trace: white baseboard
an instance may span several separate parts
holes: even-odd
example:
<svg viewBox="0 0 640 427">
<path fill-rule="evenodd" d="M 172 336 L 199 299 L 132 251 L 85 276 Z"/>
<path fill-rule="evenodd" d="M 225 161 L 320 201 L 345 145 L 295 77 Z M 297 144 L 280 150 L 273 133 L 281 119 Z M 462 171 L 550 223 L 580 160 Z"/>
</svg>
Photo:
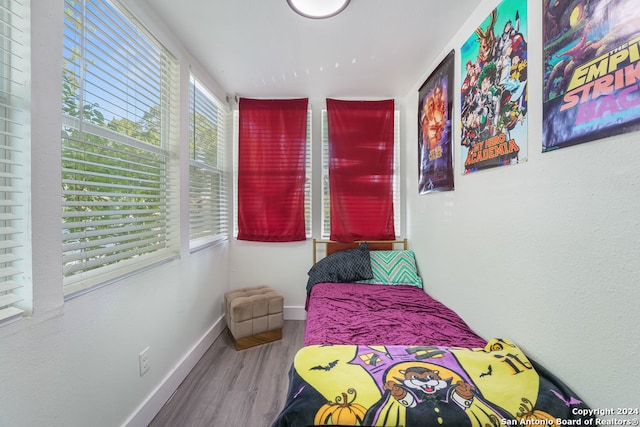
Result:
<svg viewBox="0 0 640 427">
<path fill-rule="evenodd" d="M 284 320 L 306 320 L 306 311 L 303 306 L 284 306 L 283 316 Z"/>
<path fill-rule="evenodd" d="M 131 427 L 147 427 L 156 415 L 177 389 L 179 386 L 219 335 L 224 331 L 226 325 L 223 315 L 185 355 L 178 363 L 173 370 L 169 372 L 161 383 L 134 412 L 125 422 L 122 426 Z"/>
<path fill-rule="evenodd" d="M 185 355 L 181 361 L 169 372 L 161 383 L 138 407 L 129 417 L 122 426 L 128 427 L 147 427 L 166 402 L 168 401 L 179 386 L 219 335 L 224 331 L 226 325 L 223 315 Z M 306 320 L 306 312 L 303 306 L 290 306 L 284 308 L 283 316 L 285 320 Z"/>
</svg>

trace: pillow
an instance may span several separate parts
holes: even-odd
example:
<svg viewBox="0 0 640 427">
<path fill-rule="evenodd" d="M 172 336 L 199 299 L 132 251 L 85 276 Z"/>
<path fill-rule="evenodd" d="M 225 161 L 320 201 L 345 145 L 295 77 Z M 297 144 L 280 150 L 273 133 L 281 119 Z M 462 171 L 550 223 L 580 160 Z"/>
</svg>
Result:
<svg viewBox="0 0 640 427">
<path fill-rule="evenodd" d="M 364 243 L 357 248 L 345 250 L 331 254 L 317 262 L 308 272 L 307 292 L 309 293 L 313 284 L 324 282 L 331 282 L 335 283 L 344 282 L 353 282 L 366 279 L 373 279 L 373 275 L 368 246 Z"/>
<path fill-rule="evenodd" d="M 423 284 L 417 270 L 414 251 L 408 250 L 393 250 L 391 251 L 371 251 L 370 256 L 373 278 L 365 281 L 361 281 L 362 283 L 379 284 L 389 284 L 393 285 L 402 284 L 410 285 L 422 288 Z"/>
</svg>

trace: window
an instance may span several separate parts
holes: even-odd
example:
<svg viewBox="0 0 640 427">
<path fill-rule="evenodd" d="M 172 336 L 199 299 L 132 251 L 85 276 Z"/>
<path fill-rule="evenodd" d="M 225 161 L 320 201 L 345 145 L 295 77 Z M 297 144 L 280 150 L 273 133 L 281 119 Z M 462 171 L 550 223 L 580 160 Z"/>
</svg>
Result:
<svg viewBox="0 0 640 427">
<path fill-rule="evenodd" d="M 307 111 L 306 147 L 305 170 L 306 177 L 304 187 L 305 198 L 304 203 L 305 228 L 306 238 L 311 238 L 312 234 L 312 215 L 311 211 L 312 201 L 312 149 L 311 145 L 312 141 L 312 110 Z M 234 110 L 233 117 L 234 128 L 233 133 L 234 146 L 238 147 L 239 114 L 238 110 Z M 237 206 L 237 192 L 235 192 L 234 203 L 234 210 L 236 213 L 234 224 L 234 234 L 236 237 L 238 232 L 237 225 L 237 214 L 238 210 Z M 237 157 L 236 155 L 234 169 L 235 173 L 234 180 L 237 189 Z"/>
<path fill-rule="evenodd" d="M 197 247 L 211 242 L 228 238 L 227 223 L 227 191 L 225 163 L 225 137 L 226 119 L 229 109 L 216 99 L 192 76 L 190 84 L 190 200 L 189 219 L 191 247 Z"/>
<path fill-rule="evenodd" d="M 63 261 L 64 291 L 67 296 L 159 262 L 177 254 L 179 245 L 177 184 L 178 180 L 177 144 L 178 92 L 178 63 L 155 38 L 118 3 L 105 0 L 65 0 L 64 57 L 62 106 Z"/>
<path fill-rule="evenodd" d="M 24 137 L 30 124 L 28 102 L 29 96 L 24 83 L 28 74 L 26 59 L 30 57 L 25 43 L 28 24 L 24 18 L 27 11 L 22 1 L 14 0 L 0 0 L 0 184 L 0 325 L 22 317 L 24 311 L 20 306 L 22 300 L 23 276 L 25 221 L 26 213 L 21 198 L 28 187 L 24 165 L 28 162 L 28 142 Z"/>
<path fill-rule="evenodd" d="M 331 231 L 330 214 L 329 162 L 328 126 L 327 111 L 323 109 L 322 114 L 322 212 L 321 219 L 322 223 L 321 236 L 323 238 L 328 239 Z M 394 165 L 393 188 L 394 218 L 394 227 L 397 235 L 399 235 L 401 230 L 400 193 L 400 159 L 399 155 L 400 151 L 399 124 L 400 118 L 399 111 L 394 111 Z"/>
</svg>

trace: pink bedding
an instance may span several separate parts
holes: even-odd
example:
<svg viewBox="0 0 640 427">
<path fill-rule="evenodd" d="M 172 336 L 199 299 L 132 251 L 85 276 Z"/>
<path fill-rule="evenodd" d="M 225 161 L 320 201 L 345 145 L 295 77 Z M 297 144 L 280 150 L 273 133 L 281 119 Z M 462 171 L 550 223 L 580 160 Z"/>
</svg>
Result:
<svg viewBox="0 0 640 427">
<path fill-rule="evenodd" d="M 313 286 L 309 297 L 304 346 L 330 344 L 375 345 L 428 345 L 470 348 L 486 346 L 486 341 L 473 332 L 465 322 L 453 311 L 431 297 L 420 288 L 404 285 L 383 285 L 348 283 L 320 283 Z"/>
</svg>

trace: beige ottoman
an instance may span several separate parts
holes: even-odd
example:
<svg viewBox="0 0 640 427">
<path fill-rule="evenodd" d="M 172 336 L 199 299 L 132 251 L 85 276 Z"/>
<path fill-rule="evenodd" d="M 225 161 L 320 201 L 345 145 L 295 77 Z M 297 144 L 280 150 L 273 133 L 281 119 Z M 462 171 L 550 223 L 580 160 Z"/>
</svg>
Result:
<svg viewBox="0 0 640 427">
<path fill-rule="evenodd" d="M 265 343 L 280 340 L 282 336 L 283 316 L 283 297 L 267 286 L 259 286 L 232 290 L 225 293 L 225 319 L 230 333 L 235 345 L 236 350 L 240 350 Z"/>
</svg>

